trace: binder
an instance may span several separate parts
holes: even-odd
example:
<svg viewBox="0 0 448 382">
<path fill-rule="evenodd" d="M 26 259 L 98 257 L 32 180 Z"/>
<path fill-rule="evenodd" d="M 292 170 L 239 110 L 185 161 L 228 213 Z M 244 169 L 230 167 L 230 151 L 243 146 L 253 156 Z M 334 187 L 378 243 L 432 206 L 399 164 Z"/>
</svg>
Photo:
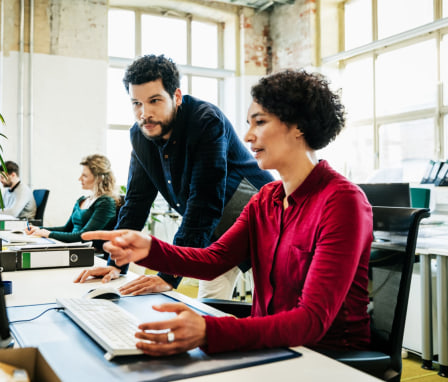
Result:
<svg viewBox="0 0 448 382">
<path fill-rule="evenodd" d="M 25 220 L 11 219 L 0 219 L 0 229 L 1 231 L 5 230 L 9 230 L 13 231 L 18 230 L 23 230 L 27 228 L 27 221 Z"/>
<path fill-rule="evenodd" d="M 0 267 L 1 267 L 3 271 L 15 271 L 16 269 L 16 255 L 17 255 L 15 251 L 0 251 Z"/>
<path fill-rule="evenodd" d="M 69 247 L 65 248 L 28 249 L 18 249 L 16 252 L 16 269 L 19 270 L 41 269 L 50 268 L 73 267 L 82 267 L 93 266 L 94 262 L 94 248 L 90 247 Z"/>
</svg>

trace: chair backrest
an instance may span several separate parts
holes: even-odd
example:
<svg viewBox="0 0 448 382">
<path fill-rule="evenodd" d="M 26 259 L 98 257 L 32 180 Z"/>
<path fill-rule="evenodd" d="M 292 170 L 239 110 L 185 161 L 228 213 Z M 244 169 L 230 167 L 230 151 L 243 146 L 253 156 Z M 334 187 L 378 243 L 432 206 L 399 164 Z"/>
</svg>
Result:
<svg viewBox="0 0 448 382">
<path fill-rule="evenodd" d="M 35 217 L 36 221 L 38 219 L 43 221 L 43 218 L 48 198 L 50 190 L 46 189 L 35 189 L 34 191 L 33 189 L 33 194 L 36 204 L 37 210 L 36 208 L 36 213 Z"/>
<path fill-rule="evenodd" d="M 358 185 L 364 192 L 369 202 L 373 206 L 405 207 L 410 207 L 411 205 L 410 187 L 409 183 L 359 183 Z"/>
<path fill-rule="evenodd" d="M 371 261 L 370 268 L 372 280 L 371 297 L 373 302 L 372 321 L 372 348 L 387 354 L 391 357 L 391 364 L 393 369 L 401 372 L 401 351 L 413 266 L 415 259 L 415 252 L 420 220 L 430 215 L 428 209 L 422 209 L 398 207 L 385 207 L 373 206 L 374 243 L 371 247 L 380 246 L 382 251 L 390 252 L 389 256 L 383 256 L 386 260 L 378 262 Z"/>
<path fill-rule="evenodd" d="M 118 195 L 118 199 L 116 205 L 116 211 L 115 218 L 103 229 L 108 230 L 113 230 L 115 227 L 117 223 L 120 210 L 123 205 L 124 205 L 125 199 L 124 195 L 119 194 L 121 195 Z M 92 243 L 93 247 L 100 253 L 103 253 L 103 258 L 107 259 L 109 255 L 108 253 L 104 251 L 102 247 L 105 241 L 106 240 L 94 240 Z"/>
</svg>

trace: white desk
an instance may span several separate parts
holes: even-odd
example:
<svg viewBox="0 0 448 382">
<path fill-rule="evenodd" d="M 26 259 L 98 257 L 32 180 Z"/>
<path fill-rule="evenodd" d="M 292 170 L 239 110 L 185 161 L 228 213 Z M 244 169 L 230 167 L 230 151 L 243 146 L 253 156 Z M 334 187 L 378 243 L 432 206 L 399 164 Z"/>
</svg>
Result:
<svg viewBox="0 0 448 382">
<path fill-rule="evenodd" d="M 335 382 L 369 382 L 380 381 L 378 379 L 303 347 L 293 348 L 301 353 L 302 357 L 251 367 L 199 377 L 186 379 L 182 381 L 227 382 L 248 382 L 252 381 L 263 382 L 271 382 L 276 380 L 289 381 L 303 380 L 308 382 L 328 380 Z M 82 268 L 58 268 L 60 269 L 32 270 L 9 272 L 3 273 L 3 279 L 13 281 L 13 294 L 6 296 L 7 306 L 26 305 L 45 303 L 51 303 L 55 301 L 56 296 L 76 297 L 101 284 L 99 281 L 93 281 L 83 284 L 76 284 L 71 281 L 78 275 Z M 125 276 L 112 282 L 116 287 L 138 276 L 132 272 Z M 97 263 L 102 264 L 103 260 L 98 259 Z"/>
<path fill-rule="evenodd" d="M 12 294 L 6 296 L 6 302 L 7 306 L 27 305 L 38 304 L 51 303 L 55 302 L 56 298 L 61 296 L 68 297 L 80 297 L 85 293 L 104 284 L 97 279 L 88 280 L 86 283 L 73 283 L 73 281 L 80 273 L 85 268 L 73 267 L 68 268 L 59 268 L 35 270 L 28 270 L 2 273 L 2 277 L 4 281 L 8 280 L 12 281 Z M 107 284 L 116 288 L 140 276 L 129 271 L 125 276 L 121 276 L 117 279 Z M 95 258 L 95 265 L 105 265 L 106 263 L 104 259 Z"/>
<path fill-rule="evenodd" d="M 421 282 L 422 314 L 422 359 L 424 368 L 432 368 L 433 350 L 432 307 L 432 286 L 431 257 L 434 256 L 437 262 L 436 283 L 437 293 L 437 322 L 439 349 L 439 360 L 440 368 L 439 375 L 448 377 L 448 326 L 447 322 L 448 318 L 448 218 L 445 216 L 434 216 L 427 221 L 442 220 L 445 224 L 426 224 L 424 219 L 420 226 L 416 252 L 420 256 Z"/>
</svg>

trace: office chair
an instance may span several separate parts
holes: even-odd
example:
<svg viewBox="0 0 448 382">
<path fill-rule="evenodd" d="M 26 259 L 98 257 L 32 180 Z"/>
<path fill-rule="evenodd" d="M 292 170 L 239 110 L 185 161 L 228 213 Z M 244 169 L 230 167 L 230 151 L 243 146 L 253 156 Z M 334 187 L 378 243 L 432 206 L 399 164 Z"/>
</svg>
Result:
<svg viewBox="0 0 448 382">
<path fill-rule="evenodd" d="M 37 207 L 35 216 L 34 220 L 40 220 L 42 225 L 43 223 L 43 219 L 46 206 L 50 190 L 46 189 L 36 189 L 34 190 L 33 191 L 33 195 L 36 203 L 36 207 Z"/>
<path fill-rule="evenodd" d="M 371 350 L 336 351 L 320 351 L 325 355 L 386 381 L 395 382 L 400 381 L 402 369 L 401 353 L 410 286 L 412 275 L 419 224 L 422 219 L 430 216 L 429 210 L 401 207 L 385 207 L 373 206 L 373 215 L 374 237 L 383 239 L 382 246 L 384 251 L 390 250 L 392 254 L 387 261 L 377 262 L 373 261 L 369 265 L 372 277 L 371 299 L 373 308 L 370 309 L 371 319 Z M 215 308 L 239 317 L 246 317 L 250 312 L 250 304 L 245 302 L 229 301 L 213 299 L 201 299 L 201 301 Z M 387 249 L 387 243 L 396 244 L 402 247 L 402 251 L 397 251 L 396 247 Z"/>
<path fill-rule="evenodd" d="M 124 204 L 125 199 L 124 195 L 119 194 L 116 206 L 115 218 L 103 229 L 108 230 L 113 230 L 115 227 L 118 220 L 119 213 L 121 208 Z M 92 245 L 98 253 L 97 256 L 101 257 L 107 260 L 109 256 L 109 254 L 108 253 L 104 251 L 102 247 L 105 242 L 105 240 L 92 240 Z"/>
<path fill-rule="evenodd" d="M 371 298 L 373 307 L 371 313 L 371 350 L 335 351 L 327 351 L 323 353 L 339 361 L 386 381 L 396 382 L 400 381 L 402 369 L 401 351 L 412 275 L 419 224 L 422 219 L 430 216 L 428 209 L 423 209 L 396 207 L 377 207 L 373 206 L 374 236 L 383 240 L 383 251 L 389 250 L 392 254 L 387 261 L 370 263 L 369 268 L 372 278 Z M 387 248 L 388 243 L 402 246 L 402 252 L 394 248 Z"/>
</svg>

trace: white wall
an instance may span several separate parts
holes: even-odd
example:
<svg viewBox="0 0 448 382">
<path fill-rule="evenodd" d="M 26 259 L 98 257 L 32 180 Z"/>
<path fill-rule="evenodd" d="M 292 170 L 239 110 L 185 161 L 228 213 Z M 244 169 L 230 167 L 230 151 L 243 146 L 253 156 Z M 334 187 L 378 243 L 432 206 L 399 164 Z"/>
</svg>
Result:
<svg viewBox="0 0 448 382">
<path fill-rule="evenodd" d="M 17 99 L 18 75 L 18 54 L 12 51 L 9 56 L 4 57 L 4 82 L 1 87 L 3 93 L 1 109 L 8 125 L 4 132 L 8 138 L 2 145 L 4 158 L 21 162 L 22 179 L 33 188 L 50 188 L 50 194 L 45 214 L 45 225 L 59 225 L 65 223 L 77 198 L 83 193 L 78 180 L 81 170 L 79 163 L 83 156 L 95 153 L 106 153 L 106 127 L 107 65 L 105 61 L 40 54 L 33 55 L 33 65 L 34 81 L 33 100 L 34 120 L 32 141 L 30 143 L 29 120 L 30 109 L 28 103 L 24 111 L 24 136 L 23 153 L 20 152 L 19 144 Z"/>
</svg>

